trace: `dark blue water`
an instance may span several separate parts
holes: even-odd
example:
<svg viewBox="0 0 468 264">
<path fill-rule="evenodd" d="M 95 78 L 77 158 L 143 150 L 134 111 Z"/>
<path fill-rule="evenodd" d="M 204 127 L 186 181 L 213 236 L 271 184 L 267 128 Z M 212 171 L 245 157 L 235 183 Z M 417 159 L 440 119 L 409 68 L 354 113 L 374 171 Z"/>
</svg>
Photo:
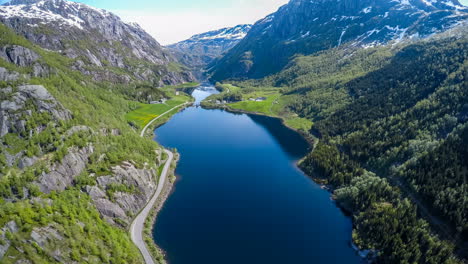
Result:
<svg viewBox="0 0 468 264">
<path fill-rule="evenodd" d="M 308 152 L 308 144 L 300 135 L 282 125 L 279 120 L 266 117 L 234 114 L 219 110 L 207 110 L 195 107 L 191 107 L 176 115 L 166 124 L 155 131 L 157 141 L 165 147 L 177 149 L 182 156 L 176 172 L 178 178 L 174 190 L 157 218 L 154 235 L 156 243 L 165 251 L 170 264 L 260 264 L 361 263 L 349 244 L 351 237 L 351 223 L 330 199 L 330 195 L 297 169 L 294 163 Z M 193 95 L 200 100 L 210 93 L 196 90 Z"/>
</svg>

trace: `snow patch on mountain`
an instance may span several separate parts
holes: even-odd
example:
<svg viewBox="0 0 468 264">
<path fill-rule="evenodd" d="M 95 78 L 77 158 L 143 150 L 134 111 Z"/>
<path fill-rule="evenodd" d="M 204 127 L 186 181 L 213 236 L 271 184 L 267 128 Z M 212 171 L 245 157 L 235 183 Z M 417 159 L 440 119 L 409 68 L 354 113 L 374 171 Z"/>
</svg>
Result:
<svg viewBox="0 0 468 264">
<path fill-rule="evenodd" d="M 42 0 L 40 1 L 12 1 L 0 6 L 0 16 L 6 19 L 17 18 L 39 19 L 41 24 L 54 23 L 60 23 L 61 25 L 75 27 L 83 29 L 84 20 L 78 16 L 94 11 L 104 17 L 110 15 L 110 13 L 104 10 L 88 6 L 84 4 L 60 0 Z M 30 26 L 38 26 L 34 24 Z"/>
<path fill-rule="evenodd" d="M 250 29 L 252 25 L 240 25 L 230 28 L 224 28 L 219 30 L 211 31 L 206 33 L 195 35 L 190 38 L 191 41 L 214 40 L 240 40 L 244 38 Z"/>
</svg>

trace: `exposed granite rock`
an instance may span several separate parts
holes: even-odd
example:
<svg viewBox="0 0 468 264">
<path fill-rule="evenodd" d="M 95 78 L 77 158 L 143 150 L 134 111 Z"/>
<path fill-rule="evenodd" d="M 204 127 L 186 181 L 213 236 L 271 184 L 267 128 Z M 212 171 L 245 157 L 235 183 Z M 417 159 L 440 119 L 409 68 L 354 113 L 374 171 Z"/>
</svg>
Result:
<svg viewBox="0 0 468 264">
<path fill-rule="evenodd" d="M 124 22 L 117 16 L 109 12 L 82 4 L 64 0 L 53 0 L 35 1 L 21 0 L 19 1 L 12 1 L 4 5 L 0 5 L 0 21 L 32 42 L 46 49 L 59 52 L 64 55 L 82 61 L 75 64 L 75 68 L 91 76 L 98 81 L 102 80 L 117 82 L 125 82 L 130 78 L 158 83 L 166 74 L 171 73 L 173 78 L 165 77 L 169 84 L 193 81 L 185 78 L 194 76 L 171 70 L 170 64 L 177 63 L 176 59 L 168 52 L 163 49 L 160 44 L 137 24 Z M 130 76 L 121 79 L 122 74 L 116 74 L 103 66 L 109 66 L 124 69 Z M 96 68 L 92 70 L 84 65 Z M 38 30 L 38 26 L 46 31 Z M 21 10 L 15 13 L 11 10 Z M 146 70 L 147 74 L 140 74 Z"/>
<path fill-rule="evenodd" d="M 36 157 L 24 157 L 20 159 L 18 163 L 18 167 L 21 169 L 25 169 L 25 168 L 33 166 L 38 160 L 40 158 Z"/>
<path fill-rule="evenodd" d="M 92 133 L 93 131 L 90 127 L 81 125 L 82 126 L 74 126 L 71 128 L 66 132 L 66 136 L 69 137 L 76 133 L 81 132 L 88 132 Z"/>
<path fill-rule="evenodd" d="M 102 198 L 106 198 L 106 194 L 103 190 L 96 186 L 87 186 L 86 189 L 86 191 L 90 196 L 93 200 L 97 200 Z"/>
<path fill-rule="evenodd" d="M 147 203 L 156 189 L 157 185 L 155 179 L 156 171 L 152 169 L 138 169 L 132 164 L 128 162 L 124 162 L 122 165 L 113 168 L 113 175 L 103 176 L 97 178 L 97 186 L 87 186 L 85 191 L 90 195 L 96 206 L 99 211 L 108 222 L 115 224 L 114 218 L 117 218 L 119 224 L 124 223 L 128 225 L 131 221 L 131 216 L 139 212 Z M 107 196 L 105 190 L 112 184 L 121 184 L 134 187 L 135 191 L 131 193 L 115 192 L 112 200 Z"/>
<path fill-rule="evenodd" d="M 57 120 L 68 120 L 72 118 L 70 111 L 66 110 L 42 85 L 25 85 L 18 87 L 15 93 L 11 94 L 11 90 L 0 89 L 0 98 L 4 98 L 6 99 L 0 102 L 0 137 L 4 136 L 8 133 L 20 133 L 25 132 L 25 123 L 24 116 L 30 115 L 32 109 L 26 109 L 28 101 L 32 101 L 39 112 L 47 112 L 51 114 L 51 116 Z"/>
<path fill-rule="evenodd" d="M 4 152 L 7 166 L 11 167 L 11 166 L 15 165 L 15 163 L 18 159 L 22 157 L 23 153 L 22 151 L 13 155 L 12 155 L 7 151 Z"/>
<path fill-rule="evenodd" d="M 60 235 L 58 231 L 50 225 L 46 227 L 36 228 L 35 227 L 31 233 L 31 239 L 35 242 L 42 248 L 44 248 L 47 244 L 49 240 L 59 241 L 63 239 L 62 235 Z"/>
<path fill-rule="evenodd" d="M 39 63 L 35 63 L 33 66 L 33 71 L 32 75 L 35 77 L 47 77 L 50 75 L 51 71 L 49 68 L 49 67 L 43 65 Z"/>
<path fill-rule="evenodd" d="M 18 232 L 18 228 L 15 222 L 14 221 L 10 221 L 1 229 L 0 236 L 0 240 L 4 241 L 2 242 L 4 243 L 0 243 L 0 260 L 1 260 L 9 248 L 11 244 L 11 243 L 6 237 L 6 232 L 14 233 Z"/>
<path fill-rule="evenodd" d="M 18 88 L 19 95 L 17 96 L 18 100 L 30 99 L 34 100 L 40 111 L 46 111 L 52 114 L 56 119 L 61 120 L 67 120 L 72 118 L 71 114 L 68 110 L 64 110 L 63 106 L 46 90 L 44 86 L 40 85 L 26 85 L 20 86 Z"/>
<path fill-rule="evenodd" d="M 124 221 L 128 224 L 129 223 L 128 218 L 128 217 L 125 212 L 118 204 L 114 203 L 107 199 L 103 198 L 99 198 L 95 200 L 93 200 L 95 204 L 95 205 L 98 210 L 103 216 L 106 221 L 112 224 L 117 224 L 114 220 L 114 218 Z"/>
<path fill-rule="evenodd" d="M 20 79 L 21 75 L 19 73 L 15 72 L 8 71 L 8 70 L 2 67 L 0 67 L 0 81 L 4 81 L 8 82 L 15 81 L 19 79 Z"/>
<path fill-rule="evenodd" d="M 88 162 L 88 159 L 94 151 L 93 146 L 88 146 L 81 149 L 74 148 L 70 149 L 68 154 L 64 157 L 62 161 L 59 163 L 54 164 L 49 173 L 43 173 L 39 178 L 37 183 L 43 193 L 49 193 L 52 191 L 61 191 L 65 190 L 69 186 L 71 186 L 73 182 L 75 177 L 79 175 L 85 168 Z"/>
<path fill-rule="evenodd" d="M 40 58 L 38 54 L 31 50 L 27 48 L 21 46 L 15 45 L 7 45 L 0 49 L 0 57 L 9 62 L 21 67 L 25 67 L 30 66 Z"/>
</svg>

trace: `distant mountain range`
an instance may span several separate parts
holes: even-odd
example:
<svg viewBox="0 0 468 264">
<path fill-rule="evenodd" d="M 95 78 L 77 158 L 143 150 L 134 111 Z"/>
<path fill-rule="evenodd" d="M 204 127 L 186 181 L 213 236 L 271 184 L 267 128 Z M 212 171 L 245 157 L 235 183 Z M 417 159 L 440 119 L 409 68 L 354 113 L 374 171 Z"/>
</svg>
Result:
<svg viewBox="0 0 468 264">
<path fill-rule="evenodd" d="M 174 55 L 183 63 L 195 69 L 199 69 L 204 67 L 233 47 L 246 36 L 252 25 L 248 24 L 244 24 L 212 31 L 192 36 L 192 37 L 186 40 L 167 46 Z"/>
<path fill-rule="evenodd" d="M 468 18 L 468 8 L 463 6 L 456 0 L 317 0 L 292 0 L 276 12 L 257 22 L 243 40 L 214 65 L 212 72 L 213 79 L 218 80 L 233 78 L 259 78 L 279 71 L 287 64 L 294 55 L 299 54 L 307 55 L 320 51 L 343 45 L 359 47 L 367 47 L 410 39 L 424 38 L 438 32 L 442 32 Z"/>
<path fill-rule="evenodd" d="M 136 24 L 125 23 L 117 16 L 107 11 L 82 4 L 63 0 L 13 0 L 0 6 L 0 21 L 24 37 L 43 48 L 59 52 L 64 55 L 75 60 L 73 67 L 82 72 L 92 76 L 96 80 L 106 80 L 116 82 L 127 83 L 132 80 L 149 81 L 159 86 L 170 84 L 176 84 L 193 80 L 193 76 L 178 65 L 176 59 L 163 49 L 157 41 Z M 120 69 L 127 74 L 116 74 L 115 69 Z"/>
</svg>

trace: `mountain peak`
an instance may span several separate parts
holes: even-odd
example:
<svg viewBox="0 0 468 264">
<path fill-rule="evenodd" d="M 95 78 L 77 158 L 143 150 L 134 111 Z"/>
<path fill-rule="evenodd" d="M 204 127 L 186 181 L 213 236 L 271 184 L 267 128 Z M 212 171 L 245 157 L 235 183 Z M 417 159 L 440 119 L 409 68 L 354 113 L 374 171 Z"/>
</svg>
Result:
<svg viewBox="0 0 468 264">
<path fill-rule="evenodd" d="M 169 46 L 168 47 L 176 57 L 185 64 L 193 68 L 202 68 L 207 65 L 233 47 L 246 36 L 252 25 L 248 24 L 243 24 L 232 27 L 228 27 L 203 33 L 192 36 L 191 38 Z"/>
<path fill-rule="evenodd" d="M 258 78 L 277 72 L 286 65 L 290 57 L 296 54 L 309 54 L 343 45 L 350 45 L 356 47 L 368 47 L 401 41 L 412 38 L 423 38 L 444 31 L 455 26 L 464 20 L 468 19 L 468 8 L 463 6 L 456 0 L 292 0 L 287 4 L 283 6 L 276 12 L 257 22 L 242 41 L 217 63 L 214 74 L 214 79 L 239 78 L 247 77 Z"/>
</svg>

